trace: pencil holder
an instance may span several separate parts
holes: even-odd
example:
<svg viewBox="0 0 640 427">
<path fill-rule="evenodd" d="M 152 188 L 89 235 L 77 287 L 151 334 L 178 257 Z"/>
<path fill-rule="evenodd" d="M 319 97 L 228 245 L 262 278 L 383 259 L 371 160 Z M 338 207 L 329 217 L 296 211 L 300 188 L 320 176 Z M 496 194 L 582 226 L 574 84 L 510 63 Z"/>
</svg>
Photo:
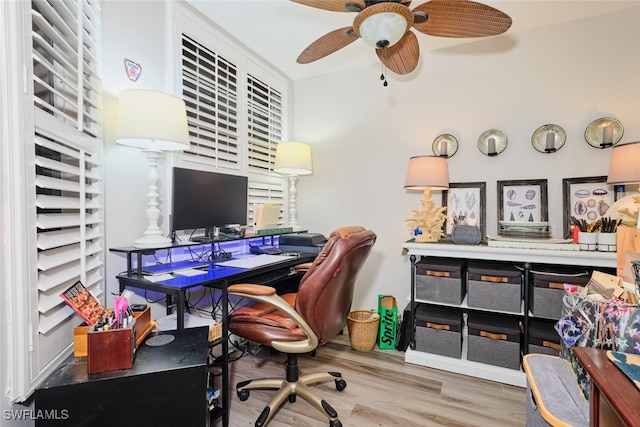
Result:
<svg viewBox="0 0 640 427">
<path fill-rule="evenodd" d="M 578 235 L 578 242 L 580 250 L 587 251 L 595 251 L 597 247 L 597 233 L 584 232 L 580 231 Z"/>
<path fill-rule="evenodd" d="M 600 251 L 611 252 L 615 252 L 617 249 L 616 237 L 616 233 L 608 232 L 604 233 L 599 231 L 597 234 L 597 250 Z"/>
</svg>

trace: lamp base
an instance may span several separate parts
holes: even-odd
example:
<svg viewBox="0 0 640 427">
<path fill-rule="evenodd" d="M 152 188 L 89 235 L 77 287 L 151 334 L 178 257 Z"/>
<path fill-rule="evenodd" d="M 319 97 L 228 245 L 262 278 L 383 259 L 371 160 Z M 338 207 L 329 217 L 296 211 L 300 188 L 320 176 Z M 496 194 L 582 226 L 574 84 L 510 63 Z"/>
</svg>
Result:
<svg viewBox="0 0 640 427">
<path fill-rule="evenodd" d="M 171 246 L 172 244 L 172 240 L 168 238 L 164 237 L 160 235 L 146 235 L 140 238 L 139 238 L 134 241 L 134 247 L 139 248 L 155 248 Z"/>
</svg>

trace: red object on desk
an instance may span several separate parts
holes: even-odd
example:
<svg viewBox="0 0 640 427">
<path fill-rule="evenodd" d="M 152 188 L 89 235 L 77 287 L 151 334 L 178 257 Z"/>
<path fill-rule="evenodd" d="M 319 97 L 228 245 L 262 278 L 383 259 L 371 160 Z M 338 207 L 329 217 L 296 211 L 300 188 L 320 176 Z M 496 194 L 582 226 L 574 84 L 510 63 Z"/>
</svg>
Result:
<svg viewBox="0 0 640 427">
<path fill-rule="evenodd" d="M 590 426 L 630 426 L 640 426 L 640 391 L 626 374 L 607 358 L 606 350 L 582 347 L 577 347 L 573 349 L 576 357 L 591 378 L 590 401 Z"/>
</svg>

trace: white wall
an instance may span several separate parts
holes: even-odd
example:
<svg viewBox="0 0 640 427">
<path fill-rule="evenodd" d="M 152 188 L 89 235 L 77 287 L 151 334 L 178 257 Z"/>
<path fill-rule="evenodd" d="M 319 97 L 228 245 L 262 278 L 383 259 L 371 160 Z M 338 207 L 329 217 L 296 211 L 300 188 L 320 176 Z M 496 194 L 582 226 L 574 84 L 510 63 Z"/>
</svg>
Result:
<svg viewBox="0 0 640 427">
<path fill-rule="evenodd" d="M 640 139 L 640 7 L 616 13 L 508 36 L 493 38 L 437 52 L 423 53 L 419 69 L 407 77 L 388 74 L 389 86 L 383 88 L 378 65 L 296 82 L 293 86 L 291 137 L 313 144 L 314 173 L 298 181 L 298 219 L 304 227 L 326 234 L 340 225 L 364 224 L 380 236 L 371 258 L 363 270 L 354 301 L 354 308 L 375 308 L 378 293 L 394 294 L 402 306 L 409 291 L 409 264 L 401 252 L 401 243 L 409 238 L 404 219 L 420 206 L 421 193 L 402 189 L 409 156 L 430 153 L 433 139 L 441 133 L 451 133 L 459 139 L 459 152 L 449 160 L 450 182 L 486 181 L 487 185 L 487 233 L 496 233 L 497 213 L 496 180 L 548 178 L 549 218 L 557 238 L 562 231 L 562 178 L 606 175 L 611 150 L 595 150 L 584 141 L 584 129 L 594 119 L 610 115 L 620 120 L 625 128 L 623 143 Z M 136 87 L 171 91 L 172 78 L 165 53 L 170 42 L 165 39 L 172 19 L 164 19 L 164 2 L 107 0 L 103 5 L 104 22 L 105 170 L 107 248 L 130 245 L 147 226 L 142 212 L 146 209 L 146 160 L 137 150 L 113 144 L 115 100 L 121 89 Z M 555 122 L 567 131 L 567 144 L 555 154 L 540 154 L 531 147 L 530 136 L 540 125 Z M 494 159 L 482 155 L 477 149 L 477 137 L 491 127 L 502 130 L 510 140 L 506 151 Z M 117 289 L 115 275 L 124 269 L 124 259 L 120 255 L 107 254 L 107 288 L 110 293 Z M 122 60 L 126 57 L 142 64 L 143 75 L 137 83 L 127 81 Z M 420 43 L 429 43 L 429 36 L 419 35 Z M 162 228 L 167 230 L 167 218 L 162 218 Z M 160 171 L 170 166 L 165 158 Z"/>
<path fill-rule="evenodd" d="M 162 1 L 131 1 L 107 0 L 102 3 L 103 23 L 103 84 L 104 96 L 105 212 L 106 248 L 133 246 L 134 239 L 141 237 L 148 224 L 145 212 L 147 205 L 147 181 L 148 163 L 141 150 L 116 144 L 114 140 L 118 94 L 124 89 L 148 89 L 172 93 L 171 76 L 168 58 L 169 47 L 166 12 L 167 5 Z M 118 292 L 118 284 L 115 276 L 126 269 L 126 260 L 123 255 L 106 252 L 106 285 L 109 305 L 113 297 L 112 293 Z M 165 196 L 166 186 L 164 179 L 171 157 L 165 152 L 158 166 L 160 178 L 159 185 L 161 209 L 168 209 L 167 200 Z M 137 82 L 130 81 L 125 73 L 124 58 L 134 61 L 142 66 L 142 73 Z M 167 230 L 168 219 L 163 215 L 159 222 L 163 230 Z M 152 307 L 154 319 L 163 314 L 160 308 Z"/>
<path fill-rule="evenodd" d="M 521 34 L 481 40 L 476 43 L 422 55 L 418 70 L 407 77 L 388 75 L 389 85 L 384 87 L 379 79 L 380 65 L 294 82 L 293 117 L 293 138 L 312 144 L 314 173 L 298 180 L 298 218 L 300 223 L 311 230 L 325 232 L 342 225 L 361 224 L 378 233 L 377 245 L 361 274 L 353 308 L 371 308 L 376 306 L 378 293 L 394 294 L 402 308 L 409 293 L 409 261 L 401 252 L 401 243 L 410 238 L 404 219 L 420 206 L 421 193 L 404 191 L 403 186 L 409 156 L 431 153 L 431 145 L 436 136 L 446 132 L 455 135 L 460 145 L 458 153 L 449 160 L 450 182 L 485 181 L 487 186 L 487 234 L 495 234 L 497 229 L 496 180 L 548 178 L 549 218 L 555 238 L 562 235 L 562 178 L 607 175 L 611 150 L 592 149 L 584 140 L 584 130 L 592 120 L 602 117 L 616 117 L 626 128 L 621 142 L 640 140 L 640 7 L 607 15 L 534 30 Z M 567 143 L 554 154 L 540 154 L 531 146 L 531 136 L 538 127 L 549 123 L 561 125 L 567 133 Z M 495 158 L 482 155 L 477 148 L 478 135 L 490 128 L 501 129 L 509 139 L 507 150 Z M 429 43 L 429 36 L 419 35 L 420 43 Z M 433 196 L 440 201 L 440 192 Z"/>
</svg>

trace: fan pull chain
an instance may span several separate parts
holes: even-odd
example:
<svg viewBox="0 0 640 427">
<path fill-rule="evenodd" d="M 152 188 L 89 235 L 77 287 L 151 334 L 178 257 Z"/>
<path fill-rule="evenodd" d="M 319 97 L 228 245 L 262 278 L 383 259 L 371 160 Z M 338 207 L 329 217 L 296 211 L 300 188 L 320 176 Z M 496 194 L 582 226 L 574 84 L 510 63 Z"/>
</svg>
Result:
<svg viewBox="0 0 640 427">
<path fill-rule="evenodd" d="M 380 80 L 383 81 L 383 86 L 386 87 L 388 86 L 388 83 L 385 77 L 385 72 L 386 68 L 383 62 L 382 64 L 382 69 L 380 77 Z M 386 55 L 386 49 L 383 50 L 383 55 Z"/>
</svg>

